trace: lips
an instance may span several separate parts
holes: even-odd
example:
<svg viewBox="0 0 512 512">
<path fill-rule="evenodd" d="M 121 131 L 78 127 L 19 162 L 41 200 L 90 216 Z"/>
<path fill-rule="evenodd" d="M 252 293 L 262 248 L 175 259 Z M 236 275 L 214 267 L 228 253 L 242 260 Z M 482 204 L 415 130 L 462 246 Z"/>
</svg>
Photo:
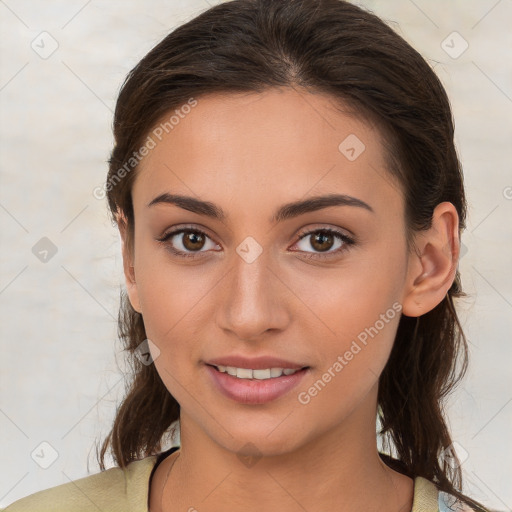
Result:
<svg viewBox="0 0 512 512">
<path fill-rule="evenodd" d="M 284 368 L 298 370 L 309 367 L 305 363 L 288 361 L 284 359 L 271 356 L 262 356 L 251 358 L 239 355 L 228 355 L 206 361 L 206 364 L 212 366 L 227 366 L 239 368 L 254 369 Z"/>
<path fill-rule="evenodd" d="M 250 379 L 243 379 L 218 371 L 214 365 L 206 364 L 204 367 L 210 380 L 221 394 L 230 399 L 241 404 L 254 405 L 267 403 L 286 395 L 294 389 L 309 372 L 308 368 L 299 370 L 292 374 L 264 380 Z M 274 358 L 272 362 L 277 362 Z"/>
</svg>

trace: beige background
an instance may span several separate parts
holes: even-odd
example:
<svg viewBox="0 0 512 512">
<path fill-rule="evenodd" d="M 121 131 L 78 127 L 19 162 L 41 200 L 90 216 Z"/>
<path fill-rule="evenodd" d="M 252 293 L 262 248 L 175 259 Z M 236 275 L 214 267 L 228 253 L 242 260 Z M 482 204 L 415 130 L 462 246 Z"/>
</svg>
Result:
<svg viewBox="0 0 512 512">
<path fill-rule="evenodd" d="M 97 472 L 93 446 L 107 433 L 123 387 L 121 371 L 124 367 L 116 336 L 118 287 L 122 280 L 119 236 L 107 219 L 106 201 L 95 199 L 93 189 L 104 182 L 111 143 L 112 110 L 119 87 L 129 69 L 170 30 L 210 6 L 205 0 L 159 0 L 141 1 L 71 0 L 65 1 L 0 0 L 1 59 L 0 78 L 1 115 L 0 251 L 0 421 L 2 462 L 0 472 L 0 508 L 25 495 Z M 470 210 L 460 267 L 468 297 L 459 310 L 471 345 L 471 366 L 466 380 L 449 402 L 450 423 L 463 463 L 467 493 L 500 510 L 512 510 L 511 388 L 512 266 L 512 201 L 511 146 L 512 80 L 510 68 L 512 1 L 368 0 L 360 3 L 383 17 L 432 63 L 451 96 L 456 124 L 456 139 L 464 167 Z M 32 247 L 49 251 L 46 262 L 39 261 Z"/>
</svg>

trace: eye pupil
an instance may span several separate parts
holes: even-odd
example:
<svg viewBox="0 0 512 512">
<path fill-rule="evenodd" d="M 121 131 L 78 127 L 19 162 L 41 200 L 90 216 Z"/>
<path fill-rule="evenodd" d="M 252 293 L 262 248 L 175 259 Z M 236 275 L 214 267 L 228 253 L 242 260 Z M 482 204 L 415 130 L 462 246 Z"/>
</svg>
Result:
<svg viewBox="0 0 512 512">
<path fill-rule="evenodd" d="M 323 251 L 327 251 L 332 247 L 333 243 L 333 235 L 325 232 L 319 232 L 313 236 L 313 240 L 311 244 L 316 250 Z M 330 239 L 331 243 L 327 244 L 329 247 L 325 247 L 325 241 Z M 319 246 L 318 248 L 317 243 Z"/>
<path fill-rule="evenodd" d="M 201 249 L 204 244 L 204 236 L 199 233 L 193 232 L 185 232 L 183 243 L 184 247 L 188 250 Z"/>
</svg>

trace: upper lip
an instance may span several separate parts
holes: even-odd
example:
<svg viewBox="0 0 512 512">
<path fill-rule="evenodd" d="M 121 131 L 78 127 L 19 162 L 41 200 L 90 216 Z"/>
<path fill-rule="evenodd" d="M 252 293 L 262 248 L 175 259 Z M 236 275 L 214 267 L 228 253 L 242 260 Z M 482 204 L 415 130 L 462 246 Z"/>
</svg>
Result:
<svg viewBox="0 0 512 512">
<path fill-rule="evenodd" d="M 254 369 L 282 368 L 297 369 L 305 368 L 307 365 L 284 360 L 280 358 L 269 356 L 262 356 L 253 358 L 249 358 L 238 355 L 228 355 L 226 356 L 220 357 L 206 361 L 206 364 L 217 366 L 227 366 L 239 368 Z"/>
</svg>

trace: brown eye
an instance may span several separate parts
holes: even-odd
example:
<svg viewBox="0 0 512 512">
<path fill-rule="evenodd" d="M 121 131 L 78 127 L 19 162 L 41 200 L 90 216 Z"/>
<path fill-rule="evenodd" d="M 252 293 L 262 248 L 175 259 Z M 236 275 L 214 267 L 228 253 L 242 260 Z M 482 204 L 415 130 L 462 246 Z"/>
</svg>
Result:
<svg viewBox="0 0 512 512">
<path fill-rule="evenodd" d="M 348 249 L 348 247 L 355 244 L 355 240 L 341 232 L 331 228 L 325 228 L 308 231 L 302 234 L 296 245 L 302 244 L 304 247 L 299 247 L 300 251 L 308 254 L 307 258 L 316 258 L 320 259 L 338 255 Z M 191 258 L 200 257 L 202 253 L 208 252 L 208 250 L 201 250 L 207 246 L 209 241 L 211 244 L 210 249 L 215 247 L 215 245 L 208 235 L 201 230 L 181 228 L 166 234 L 161 238 L 156 239 L 160 242 L 174 255 L 184 258 Z M 310 237 L 309 244 L 304 240 L 308 237 Z M 330 251 L 334 246 L 335 250 Z M 313 251 L 307 250 L 313 248 Z"/>
<path fill-rule="evenodd" d="M 301 233 L 300 239 L 297 244 L 302 252 L 308 253 L 308 258 L 316 258 L 320 259 L 338 256 L 342 252 L 348 249 L 348 247 L 355 244 L 356 241 L 341 232 L 331 228 L 322 228 Z M 311 248 L 315 249 L 312 253 L 309 249 Z M 330 251 L 334 246 L 335 250 Z M 309 236 L 309 241 L 306 240 Z"/>
<path fill-rule="evenodd" d="M 215 244 L 211 241 L 210 237 L 200 230 L 182 228 L 165 234 L 162 238 L 156 240 L 160 242 L 174 255 L 185 258 L 191 258 L 200 257 L 202 253 L 208 252 L 203 248 L 214 248 Z M 209 241 L 211 246 L 207 247 Z"/>
<path fill-rule="evenodd" d="M 184 235 L 182 239 L 183 246 L 188 250 L 193 251 L 199 250 L 204 246 L 205 238 L 202 233 L 189 231 L 184 231 L 183 233 Z"/>
<path fill-rule="evenodd" d="M 335 236 L 330 233 L 322 231 L 323 232 L 317 232 L 311 239 L 311 246 L 317 250 L 321 252 L 328 251 L 334 244 Z"/>
</svg>

